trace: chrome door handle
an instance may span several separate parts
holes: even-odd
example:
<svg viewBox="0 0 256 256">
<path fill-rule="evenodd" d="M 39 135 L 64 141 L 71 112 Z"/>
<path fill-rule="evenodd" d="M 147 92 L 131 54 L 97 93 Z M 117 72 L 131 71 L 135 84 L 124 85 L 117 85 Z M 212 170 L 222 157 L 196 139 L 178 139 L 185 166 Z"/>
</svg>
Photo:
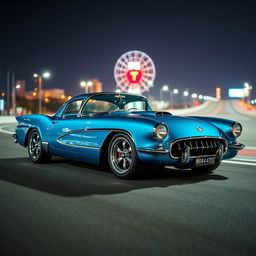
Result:
<svg viewBox="0 0 256 256">
<path fill-rule="evenodd" d="M 52 121 L 52 124 L 58 123 L 58 121 Z"/>
</svg>

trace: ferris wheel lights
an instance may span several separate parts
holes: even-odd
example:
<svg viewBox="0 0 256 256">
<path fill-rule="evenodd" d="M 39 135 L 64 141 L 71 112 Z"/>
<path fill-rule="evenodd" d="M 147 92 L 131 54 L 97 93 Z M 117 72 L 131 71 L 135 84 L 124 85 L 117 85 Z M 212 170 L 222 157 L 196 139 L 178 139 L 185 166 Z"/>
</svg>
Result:
<svg viewBox="0 0 256 256">
<path fill-rule="evenodd" d="M 128 62 L 128 69 L 131 70 L 140 70 L 140 62 Z"/>
<path fill-rule="evenodd" d="M 155 71 L 155 67 L 153 62 L 151 58 L 146 54 L 140 51 L 135 50 L 133 51 L 129 51 L 123 54 L 117 61 L 115 65 L 114 72 L 116 83 L 116 87 L 120 89 L 123 92 L 127 92 L 139 94 L 149 91 L 150 87 L 154 87 Z"/>
</svg>

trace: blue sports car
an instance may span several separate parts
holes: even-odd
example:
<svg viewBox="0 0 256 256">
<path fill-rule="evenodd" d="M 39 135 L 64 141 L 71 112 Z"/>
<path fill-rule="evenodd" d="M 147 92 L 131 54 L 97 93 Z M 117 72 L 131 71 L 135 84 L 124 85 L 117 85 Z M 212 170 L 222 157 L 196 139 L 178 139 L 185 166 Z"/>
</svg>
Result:
<svg viewBox="0 0 256 256">
<path fill-rule="evenodd" d="M 210 117 L 192 116 L 185 117 L 175 116 L 168 112 L 153 111 L 147 99 L 143 96 L 119 93 L 91 93 L 77 96 L 67 101 L 54 116 L 40 115 L 32 115 L 16 116 L 18 123 L 14 137 L 16 142 L 27 148 L 30 159 L 35 163 L 39 163 L 50 160 L 53 155 L 66 157 L 94 164 L 107 163 L 111 170 L 117 177 L 129 179 L 136 177 L 140 170 L 139 165 L 146 164 L 161 166 L 173 166 L 180 169 L 187 168 L 209 171 L 217 168 L 222 160 L 235 157 L 238 151 L 245 147 L 236 141 L 241 134 L 242 128 L 241 124 L 231 120 Z"/>
</svg>

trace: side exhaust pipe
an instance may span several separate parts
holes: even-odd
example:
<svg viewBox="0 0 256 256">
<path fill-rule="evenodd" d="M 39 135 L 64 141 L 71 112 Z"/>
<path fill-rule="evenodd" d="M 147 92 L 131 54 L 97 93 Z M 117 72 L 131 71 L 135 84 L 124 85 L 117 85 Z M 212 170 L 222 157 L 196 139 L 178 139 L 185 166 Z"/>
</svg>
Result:
<svg viewBox="0 0 256 256">
<path fill-rule="evenodd" d="M 12 136 L 14 139 L 14 143 L 18 143 L 17 137 L 18 139 L 17 134 L 13 134 Z"/>
</svg>

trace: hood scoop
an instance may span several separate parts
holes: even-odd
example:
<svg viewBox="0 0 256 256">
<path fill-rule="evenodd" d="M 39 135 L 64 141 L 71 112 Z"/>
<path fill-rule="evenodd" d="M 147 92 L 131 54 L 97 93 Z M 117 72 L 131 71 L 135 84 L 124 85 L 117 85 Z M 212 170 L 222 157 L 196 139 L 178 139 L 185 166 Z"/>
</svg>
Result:
<svg viewBox="0 0 256 256">
<path fill-rule="evenodd" d="M 163 111 L 159 112 L 155 112 L 155 116 L 171 116 L 173 115 L 169 112 Z"/>
</svg>

